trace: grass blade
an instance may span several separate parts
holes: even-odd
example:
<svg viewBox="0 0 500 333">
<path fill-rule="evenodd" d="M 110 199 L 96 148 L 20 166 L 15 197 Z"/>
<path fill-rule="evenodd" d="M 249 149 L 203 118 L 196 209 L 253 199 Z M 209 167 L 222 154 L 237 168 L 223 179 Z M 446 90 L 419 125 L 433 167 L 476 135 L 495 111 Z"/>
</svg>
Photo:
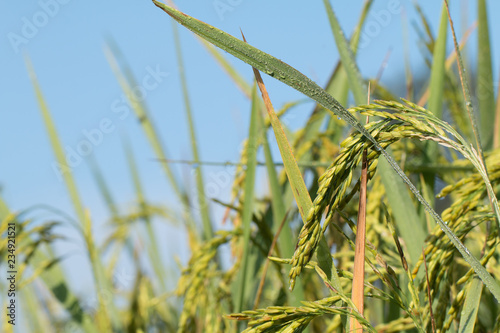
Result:
<svg viewBox="0 0 500 333">
<path fill-rule="evenodd" d="M 273 233 L 276 234 L 279 227 L 278 221 L 282 221 L 285 218 L 286 212 L 285 204 L 283 199 L 277 173 L 268 140 L 263 116 L 260 111 L 258 114 L 259 118 L 260 127 L 262 131 L 262 142 L 265 159 L 265 165 L 267 171 L 272 200 L 271 203 L 274 223 L 273 224 Z M 283 257 L 290 257 L 293 253 L 293 243 L 290 241 L 292 236 L 289 228 L 285 225 L 280 234 L 278 246 Z"/>
<path fill-rule="evenodd" d="M 495 107 L 493 79 L 493 73 L 491 55 L 490 39 L 489 34 L 487 9 L 485 0 L 478 0 L 478 37 L 477 78 L 477 90 L 478 105 L 480 120 L 480 134 L 483 141 L 483 146 L 485 150 L 491 149 L 493 142 L 493 124 L 495 120 Z"/>
<path fill-rule="evenodd" d="M 348 73 L 346 70 L 347 63 L 341 60 L 339 63 L 340 66 L 337 74 L 331 82 L 331 89 L 324 89 L 333 96 L 344 106 L 347 102 L 349 89 L 353 85 L 349 84 Z M 345 51 L 343 56 L 349 56 L 351 53 L 354 59 L 358 49 L 361 32 L 370 8 L 373 2 L 372 0 L 366 0 L 363 6 L 360 17 L 352 35 L 349 45 L 351 52 Z M 329 2 L 326 0 L 324 2 L 329 18 L 333 11 Z M 362 81 L 361 75 L 354 74 L 349 71 L 350 75 Z M 337 25 L 331 23 L 332 33 L 341 33 L 341 31 L 332 29 Z"/>
<path fill-rule="evenodd" d="M 443 98 L 445 74 L 446 46 L 448 25 L 447 20 L 446 8 L 443 3 L 441 14 L 439 30 L 437 38 L 434 44 L 432 65 L 431 70 L 431 75 L 429 87 L 430 97 L 429 95 L 428 109 L 436 115 L 440 119 L 442 119 L 443 107 Z M 427 190 L 424 193 L 427 200 L 434 206 L 434 185 L 435 173 L 424 172 L 424 178 Z M 429 162 L 432 161 L 436 161 L 438 156 L 438 144 L 435 142 L 427 142 L 425 151 L 426 153 L 424 158 Z"/>
<path fill-rule="evenodd" d="M 433 57 L 429 90 L 430 94 L 428 104 L 428 109 L 435 114 L 438 118 L 442 119 L 444 82 L 445 74 L 446 46 L 448 25 L 447 20 L 446 8 L 443 4 L 438 35 L 434 47 Z M 435 148 L 437 148 L 437 143 Z"/>
<path fill-rule="evenodd" d="M 140 207 L 139 210 L 145 213 L 142 214 L 148 237 L 147 248 L 150 258 L 150 262 L 162 288 L 162 292 L 166 292 L 166 278 L 161 259 L 160 254 L 161 253 L 158 246 L 156 235 L 154 231 L 151 219 L 147 212 L 146 202 L 134 157 L 133 151 L 129 142 L 125 139 L 124 145 L 127 161 L 137 198 L 137 203 Z"/>
<path fill-rule="evenodd" d="M 500 85 L 498 85 L 497 94 L 497 98 L 495 110 L 494 134 L 493 150 L 494 149 L 496 149 L 500 147 Z"/>
<path fill-rule="evenodd" d="M 262 144 L 265 158 L 265 162 L 271 194 L 271 203 L 274 223 L 273 224 L 273 233 L 276 234 L 279 232 L 279 226 L 278 221 L 285 221 L 286 212 L 285 203 L 282 195 L 281 188 L 272 155 L 267 136 L 266 128 L 264 122 L 264 117 L 261 112 L 258 112 L 260 126 L 262 133 Z M 288 258 L 292 256 L 294 252 L 294 246 L 292 234 L 290 226 L 286 223 L 284 224 L 279 235 L 277 247 L 278 246 L 282 256 Z M 296 306 L 300 306 L 303 299 L 305 301 L 303 287 L 299 280 L 300 285 L 290 293 L 289 291 L 290 304 Z"/>
<path fill-rule="evenodd" d="M 78 219 L 82 225 L 85 219 L 84 209 L 79 196 L 75 182 L 72 176 L 71 168 L 67 164 L 63 148 L 58 136 L 56 128 L 38 82 L 37 78 L 29 58 L 26 58 L 26 64 L 35 92 L 37 100 L 45 125 L 47 133 L 49 136 L 50 142 L 61 174 L 66 186 Z"/>
<path fill-rule="evenodd" d="M 322 0 L 326 9 L 331 27 L 340 56 L 342 60 L 343 67 L 345 68 L 350 88 L 354 96 L 354 98 L 357 104 L 363 103 L 367 95 L 367 88 L 366 84 L 363 80 L 355 62 L 353 53 L 346 39 L 338 21 L 334 13 L 329 0 Z"/>
<path fill-rule="evenodd" d="M 244 189 L 244 196 L 246 199 L 243 204 L 242 222 L 243 228 L 243 251 L 241 264 L 236 286 L 237 293 L 234 312 L 240 312 L 243 308 L 245 302 L 244 298 L 246 291 L 247 274 L 250 252 L 250 239 L 253 208 L 254 189 L 258 143 L 258 102 L 256 90 L 254 86 L 252 94 L 252 104 L 250 125 L 247 150 L 248 150 L 248 156 L 246 174 Z"/>
<path fill-rule="evenodd" d="M 210 42 L 259 70 L 279 80 L 310 97 L 345 120 L 354 127 L 369 138 L 376 146 L 378 144 L 356 119 L 339 103 L 315 83 L 307 77 L 292 67 L 281 61 L 255 48 L 224 32 L 193 18 L 159 2 L 152 0 L 156 5 L 186 27 Z"/>
<path fill-rule="evenodd" d="M 197 163 L 200 161 L 196 133 L 194 126 L 190 100 L 185 76 L 183 60 L 180 41 L 177 26 L 174 21 L 172 22 L 178 67 L 181 83 L 182 91 L 189 130 L 191 147 L 194 161 Z M 194 170 L 195 173 L 197 192 L 198 201 L 205 239 L 211 239 L 213 236 L 213 230 L 210 218 L 209 208 L 204 189 L 204 185 L 202 167 L 200 166 Z"/>
<path fill-rule="evenodd" d="M 83 222 L 83 234 L 87 246 L 88 254 L 91 263 L 95 286 L 98 293 L 102 292 L 104 290 L 111 290 L 106 282 L 106 276 L 103 267 L 100 262 L 99 257 L 99 252 L 97 247 L 95 244 L 92 232 L 92 223 L 87 210 L 85 215 L 85 219 Z M 103 297 L 98 297 L 97 303 L 98 303 L 96 315 L 96 322 L 100 332 L 111 332 L 113 327 L 112 323 L 116 324 L 120 322 L 116 316 L 116 313 L 112 306 L 108 306 L 104 301 Z"/>
<path fill-rule="evenodd" d="M 469 251 L 423 197 L 394 160 L 378 143 L 362 125 L 336 100 L 310 79 L 295 69 L 281 61 L 249 45 L 226 33 L 176 10 L 157 1 L 153 0 L 154 4 L 163 10 L 177 21 L 205 39 L 247 63 L 310 97 L 346 121 L 373 143 L 375 149 L 379 150 L 389 163 L 436 221 L 450 240 L 480 277 L 496 299 L 500 301 L 500 286 L 479 262 Z"/>
<path fill-rule="evenodd" d="M 405 241 L 405 243 L 411 263 L 417 263 L 421 253 L 421 249 L 425 242 L 426 234 L 421 226 L 422 224 L 409 193 L 404 185 L 396 174 L 390 170 L 388 163 L 380 158 L 378 171 L 380 172 L 381 178 L 385 188 L 388 201 L 394 215 L 394 219 L 397 225 L 398 232 Z M 410 207 L 413 209 L 406 209 Z"/>
<path fill-rule="evenodd" d="M 468 289 L 467 294 L 461 315 L 459 328 L 458 333 L 470 333 L 474 332 L 474 328 L 479 308 L 482 292 L 483 287 L 483 283 L 476 276 L 471 282 Z"/>
</svg>

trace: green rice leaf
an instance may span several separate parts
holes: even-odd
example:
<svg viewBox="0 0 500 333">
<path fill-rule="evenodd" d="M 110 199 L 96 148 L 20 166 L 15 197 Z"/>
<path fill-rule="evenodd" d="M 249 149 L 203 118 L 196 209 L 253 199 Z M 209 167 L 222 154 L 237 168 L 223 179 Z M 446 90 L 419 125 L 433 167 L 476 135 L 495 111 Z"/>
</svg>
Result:
<svg viewBox="0 0 500 333">
<path fill-rule="evenodd" d="M 448 19 L 445 5 L 443 4 L 438 35 L 434 48 L 429 91 L 430 92 L 428 104 L 428 109 L 435 114 L 438 118 L 442 119 L 444 82 L 445 77 L 446 43 L 447 39 Z M 435 144 L 436 148 L 437 144 Z"/>
<path fill-rule="evenodd" d="M 350 88 L 354 96 L 356 103 L 359 104 L 366 100 L 367 92 L 367 87 L 357 67 L 353 53 L 348 43 L 337 19 L 334 13 L 329 0 L 323 0 L 324 6 L 325 6 L 337 47 L 341 57 L 343 66 L 346 72 Z"/>
<path fill-rule="evenodd" d="M 451 17 L 449 11 L 448 0 L 444 0 L 447 7 L 449 18 L 454 44 L 457 55 L 457 61 L 460 79 L 465 102 L 465 106 L 471 123 L 476 143 L 476 147 L 477 153 L 472 156 L 474 160 L 471 160 L 481 175 L 486 186 L 490 204 L 496 216 L 497 227 L 500 227 L 500 208 L 496 196 L 496 192 L 494 191 L 490 181 L 487 167 L 485 163 L 485 159 L 479 131 L 474 110 L 470 91 L 460 50 L 458 44 Z M 489 288 L 488 284 L 483 280 L 488 288 Z M 492 108 L 490 112 L 494 112 Z M 498 296 L 496 300 L 500 300 Z"/>
</svg>

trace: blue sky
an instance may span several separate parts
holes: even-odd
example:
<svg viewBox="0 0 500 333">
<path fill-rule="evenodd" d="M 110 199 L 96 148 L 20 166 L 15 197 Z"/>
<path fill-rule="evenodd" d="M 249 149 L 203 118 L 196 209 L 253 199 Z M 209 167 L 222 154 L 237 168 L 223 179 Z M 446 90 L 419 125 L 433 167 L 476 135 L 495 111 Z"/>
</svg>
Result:
<svg viewBox="0 0 500 333">
<path fill-rule="evenodd" d="M 37 204 L 49 204 L 74 215 L 64 184 L 53 170 L 54 159 L 22 56 L 29 56 L 32 62 L 61 139 L 68 151 L 76 150 L 89 133 L 101 128 L 102 137 L 91 149 L 121 208 L 127 211 L 127 205 L 134 201 L 134 192 L 121 142 L 124 135 L 131 141 L 147 197 L 153 202 L 175 208 L 178 204 L 132 111 L 124 117 L 114 111 L 117 106 L 126 107 L 121 90 L 110 68 L 103 51 L 107 39 L 113 39 L 120 48 L 138 81 L 150 82 L 145 99 L 157 129 L 172 159 L 190 159 L 190 145 L 179 82 L 170 18 L 150 1 L 102 1 L 95 5 L 79 0 L 44 0 L 38 1 L 0 1 L 1 22 L 0 31 L 1 68 L 0 88 L 3 105 L 0 135 L 0 151 L 3 157 L 0 167 L 1 194 L 11 209 L 19 211 Z M 236 36 L 242 28 L 249 43 L 281 59 L 321 84 L 325 83 L 339 57 L 337 53 L 322 2 L 289 1 L 285 3 L 273 1 L 218 0 L 214 1 L 178 1 L 177 6 L 184 12 Z M 179 27 L 189 90 L 202 159 L 208 161 L 236 161 L 248 128 L 249 102 L 186 28 Z M 365 31 L 364 46 L 358 53 L 358 63 L 365 77 L 375 76 L 389 49 L 393 50 L 381 82 L 393 82 L 404 74 L 403 25 L 408 29 L 412 71 L 421 71 L 424 67 L 421 50 L 413 24 L 421 25 L 410 0 L 375 1 L 367 21 L 373 31 Z M 81 196 L 97 227 L 104 225 L 109 216 L 84 158 L 72 168 Z M 333 1 L 333 6 L 345 31 L 349 36 L 357 20 L 363 1 Z M 158 226 L 159 233 L 169 238 L 162 248 L 172 256 L 179 255 L 185 260 L 186 240 L 178 228 Z M 288 101 L 302 99 L 300 94 L 265 75 L 264 79 L 276 109 Z M 476 11 L 474 1 L 453 1 L 452 13 L 459 35 L 463 32 L 463 14 L 458 5 L 467 4 L 467 26 L 473 22 Z M 291 111 L 285 121 L 293 128 L 300 126 L 312 107 L 311 102 Z M 440 1 L 419 1 L 436 32 L 441 6 Z M 497 20 L 490 23 L 494 59 L 498 59 L 499 34 L 500 28 Z M 252 79 L 251 67 L 227 55 L 231 62 L 250 83 Z M 220 176 L 221 168 L 207 166 L 204 170 L 206 180 Z M 85 267 L 85 257 L 74 255 L 68 267 Z M 488 1 L 489 14 L 500 12 L 500 2 Z M 184 179 L 189 176 L 189 167 L 179 167 L 175 168 L 179 178 Z M 218 194 L 222 200 L 229 198 L 230 185 L 223 185 Z M 90 275 L 81 268 L 68 273 L 74 276 Z M 213 206 L 211 215 L 220 221 L 221 210 Z M 391 5 L 406 13 L 406 19 L 399 13 L 390 13 Z M 469 50 L 474 60 L 475 38 L 471 38 Z M 101 241 L 105 235 L 96 228 L 96 238 Z M 497 83 L 498 61 L 495 60 L 494 78 Z M 85 290 L 91 282 L 83 282 L 81 289 Z M 68 229 L 68 234 L 76 238 L 77 234 Z M 71 249 L 71 245 L 64 245 L 63 250 Z"/>
</svg>

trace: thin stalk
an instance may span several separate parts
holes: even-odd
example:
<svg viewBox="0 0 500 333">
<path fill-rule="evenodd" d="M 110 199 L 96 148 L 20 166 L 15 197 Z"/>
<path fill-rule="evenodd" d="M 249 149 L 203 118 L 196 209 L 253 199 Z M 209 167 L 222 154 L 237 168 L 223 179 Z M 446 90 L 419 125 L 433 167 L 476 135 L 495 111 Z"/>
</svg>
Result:
<svg viewBox="0 0 500 333">
<path fill-rule="evenodd" d="M 429 88 L 430 93 L 429 97 L 428 108 L 437 118 L 442 119 L 443 109 L 443 100 L 445 73 L 446 48 L 447 34 L 447 18 L 445 5 L 444 4 L 441 13 L 439 31 L 436 41 L 434 44 L 430 83 Z M 422 185 L 425 198 L 435 207 L 434 189 L 435 187 L 435 174 L 430 172 L 426 172 L 423 174 L 424 178 L 424 182 Z M 424 158 L 427 162 L 437 161 L 439 156 L 438 145 L 436 142 L 426 142 L 425 146 L 426 146 Z"/>
<path fill-rule="evenodd" d="M 185 73 L 181 47 L 177 25 L 173 20 L 172 25 L 177 59 L 178 63 L 178 69 L 180 77 L 183 97 L 190 135 L 191 151 L 192 149 L 193 158 L 195 162 L 200 160 L 197 139 L 194 124 L 191 106 Z M 213 229 L 210 217 L 209 208 L 204 189 L 203 175 L 201 166 L 195 169 L 198 202 L 200 210 L 204 237 L 207 240 L 213 238 Z"/>
<path fill-rule="evenodd" d="M 402 34 L 403 36 L 404 58 L 405 62 L 405 68 L 406 90 L 406 98 L 413 101 L 413 76 L 410 63 L 410 48 L 409 41 L 410 41 L 408 29 L 408 19 L 406 10 L 403 7 L 401 18 L 401 24 L 403 28 Z"/>
<path fill-rule="evenodd" d="M 104 302 L 104 299 L 100 293 L 104 290 L 112 290 L 105 288 L 105 276 L 103 268 L 99 260 L 99 254 L 92 235 L 92 223 L 90 218 L 90 214 L 86 210 L 85 219 L 83 222 L 83 231 L 89 257 L 92 269 L 93 276 L 98 295 L 98 301 L 97 299 L 98 306 L 96 314 L 96 322 L 100 331 L 103 332 L 112 332 L 112 324 L 111 320 L 112 314 L 112 308 L 108 307 Z"/>
<path fill-rule="evenodd" d="M 251 112 L 248 144 L 247 148 L 248 152 L 247 172 L 244 187 L 244 193 L 245 199 L 243 203 L 242 223 L 243 229 L 243 250 L 240 269 L 236 283 L 236 288 L 237 292 L 234 307 L 234 312 L 240 312 L 243 308 L 245 301 L 247 276 L 249 268 L 249 266 L 251 226 L 253 211 L 254 188 L 256 163 L 256 157 L 258 146 L 258 108 L 256 88 L 254 87 L 252 95 L 253 95 Z"/>
<path fill-rule="evenodd" d="M 478 311 L 480 307 L 483 284 L 477 277 L 473 277 L 471 281 L 467 290 L 466 298 L 462 309 L 458 333 L 473 333 L 475 325 L 478 315 Z M 492 332 L 496 330 L 493 328 Z"/>
</svg>

